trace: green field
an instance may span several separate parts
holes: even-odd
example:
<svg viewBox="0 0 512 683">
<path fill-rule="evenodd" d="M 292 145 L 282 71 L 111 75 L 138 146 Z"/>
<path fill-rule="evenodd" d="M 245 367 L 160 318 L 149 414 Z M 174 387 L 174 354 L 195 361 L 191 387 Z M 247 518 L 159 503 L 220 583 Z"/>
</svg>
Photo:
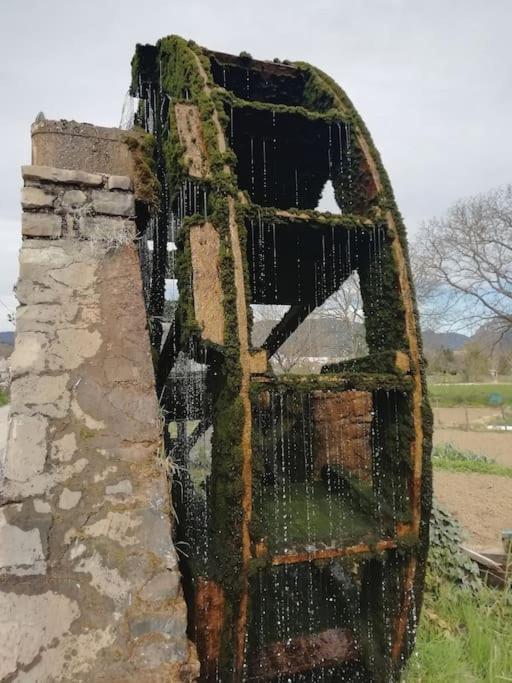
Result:
<svg viewBox="0 0 512 683">
<path fill-rule="evenodd" d="M 465 405 L 470 406 L 491 406 L 502 405 L 506 407 L 512 407 L 512 383 L 460 384 L 439 384 L 429 383 L 428 387 L 429 395 L 432 406 L 437 407 L 449 407 Z"/>
<path fill-rule="evenodd" d="M 9 400 L 6 394 L 0 389 L 0 407 L 6 405 L 9 401 Z"/>
</svg>

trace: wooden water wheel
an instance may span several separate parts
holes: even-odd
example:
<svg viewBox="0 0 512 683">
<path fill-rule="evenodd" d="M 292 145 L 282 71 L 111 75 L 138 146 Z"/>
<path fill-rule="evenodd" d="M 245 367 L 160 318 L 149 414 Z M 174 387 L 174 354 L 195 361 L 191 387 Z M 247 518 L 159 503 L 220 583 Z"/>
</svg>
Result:
<svg viewBox="0 0 512 683">
<path fill-rule="evenodd" d="M 386 174 L 367 129 L 346 95 L 328 76 L 310 65 L 268 62 L 214 52 L 172 35 L 151 46 L 138 46 L 133 62 L 133 94 L 140 98 L 138 121 L 155 139 L 154 159 L 162 188 L 159 213 L 148 222 L 147 289 L 166 423 L 166 443 L 174 464 L 174 503 L 177 514 L 176 542 L 183 550 L 182 568 L 189 611 L 190 634 L 199 649 L 203 680 L 387 681 L 396 679 L 412 649 L 421 602 L 431 499 L 431 415 L 425 391 L 421 346 L 404 229 Z M 351 329 L 364 337 L 356 352 L 347 347 L 346 321 L 335 318 L 336 296 L 355 281 L 361 301 L 355 310 L 364 321 Z M 176 278 L 179 296 L 172 316 L 167 316 L 165 285 Z M 316 210 L 325 187 L 332 187 L 336 204 L 330 212 Z M 280 353 L 286 359 L 295 353 L 301 360 L 292 368 L 275 363 Z"/>
</svg>

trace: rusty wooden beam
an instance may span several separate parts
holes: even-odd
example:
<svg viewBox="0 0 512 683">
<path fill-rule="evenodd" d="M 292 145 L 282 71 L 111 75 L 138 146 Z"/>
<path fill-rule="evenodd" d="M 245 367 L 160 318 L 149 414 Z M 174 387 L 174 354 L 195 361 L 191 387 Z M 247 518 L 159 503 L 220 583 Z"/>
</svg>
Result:
<svg viewBox="0 0 512 683">
<path fill-rule="evenodd" d="M 384 539 L 373 544 L 362 543 L 342 548 L 329 548 L 307 552 L 303 552 L 275 555 L 272 558 L 272 565 L 283 565 L 312 562 L 318 560 L 333 559 L 367 553 L 381 553 L 397 547 L 397 542 L 393 539 Z"/>
</svg>

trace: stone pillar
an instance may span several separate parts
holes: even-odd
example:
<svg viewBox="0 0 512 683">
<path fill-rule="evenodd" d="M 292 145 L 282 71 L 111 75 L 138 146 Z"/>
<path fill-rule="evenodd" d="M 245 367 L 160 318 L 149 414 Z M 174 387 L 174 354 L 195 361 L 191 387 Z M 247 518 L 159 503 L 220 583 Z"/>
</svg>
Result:
<svg viewBox="0 0 512 683">
<path fill-rule="evenodd" d="M 5 681 L 188 681 L 196 678 L 196 660 L 186 637 L 186 611 L 171 533 L 171 514 L 165 461 L 160 458 L 161 428 L 135 239 L 134 200 L 129 177 L 44 166 L 27 166 L 23 168 L 23 206 L 16 344 L 11 360 L 11 411 L 4 480 L 0 494 L 0 680 Z"/>
</svg>

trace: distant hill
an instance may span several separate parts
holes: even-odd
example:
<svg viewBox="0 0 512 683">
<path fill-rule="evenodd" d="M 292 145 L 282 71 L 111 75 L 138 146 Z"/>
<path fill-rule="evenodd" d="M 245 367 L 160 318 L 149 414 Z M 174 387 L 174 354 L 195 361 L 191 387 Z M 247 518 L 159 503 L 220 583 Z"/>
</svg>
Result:
<svg viewBox="0 0 512 683">
<path fill-rule="evenodd" d="M 504 333 L 491 322 L 482 326 L 476 331 L 471 340 L 473 342 L 484 349 L 492 349 L 496 352 L 506 354 L 510 353 L 512 350 L 512 329 Z"/>
<path fill-rule="evenodd" d="M 13 350 L 14 345 L 15 333 L 10 331 L 6 331 L 4 332 L 0 332 L 0 358 L 5 358 L 9 357 Z"/>
<path fill-rule="evenodd" d="M 454 351 L 464 346 L 471 338 L 468 336 L 463 334 L 448 332 L 435 332 L 431 330 L 425 330 L 422 334 L 423 344 L 425 353 L 439 350 L 442 348 L 452 350 Z"/>
<path fill-rule="evenodd" d="M 323 317 L 311 317 L 306 320 L 293 336 L 293 346 L 300 349 L 301 355 L 309 357 L 330 357 L 345 356 L 353 346 L 348 329 L 341 321 L 335 318 Z M 426 353 L 431 353 L 442 349 L 459 350 L 472 338 L 463 334 L 446 332 L 440 333 L 427 329 L 423 334 L 424 349 Z M 256 320 L 253 327 L 252 341 L 255 346 L 260 346 L 278 320 Z M 364 339 L 364 326 L 360 324 L 355 324 L 355 333 Z M 292 351 L 290 347 L 291 338 L 283 347 L 283 352 Z"/>
<path fill-rule="evenodd" d="M 346 325 L 341 321 L 333 317 L 312 317 L 308 318 L 282 346 L 282 352 L 286 355 L 298 355 L 310 358 L 328 358 L 353 357 L 354 342 Z M 260 346 L 278 321 L 265 319 L 255 321 L 252 332 L 252 342 L 254 346 Z M 360 339 L 364 339 L 364 325 L 355 323 L 353 333 Z"/>
<path fill-rule="evenodd" d="M 13 331 L 3 331 L 5 332 L 0 332 L 0 344 L 14 345 L 15 332 Z"/>
</svg>

